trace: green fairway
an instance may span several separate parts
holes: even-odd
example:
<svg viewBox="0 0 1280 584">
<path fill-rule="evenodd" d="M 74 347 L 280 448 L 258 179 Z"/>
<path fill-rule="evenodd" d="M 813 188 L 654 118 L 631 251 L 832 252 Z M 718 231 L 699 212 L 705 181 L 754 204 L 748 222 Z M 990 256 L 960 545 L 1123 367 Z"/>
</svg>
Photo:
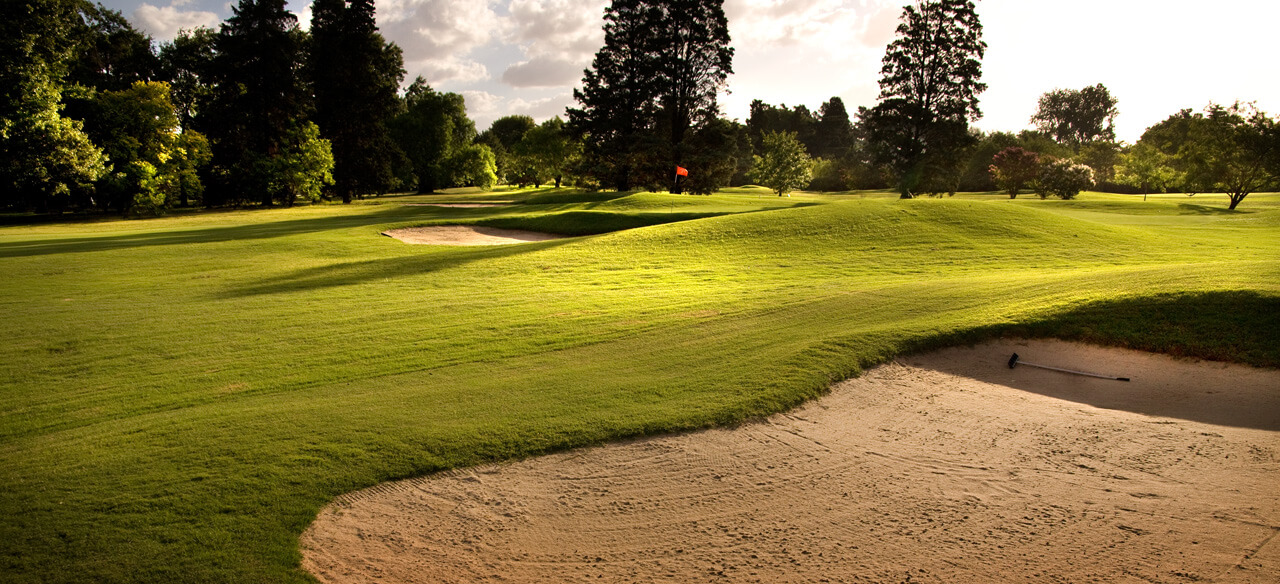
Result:
<svg viewBox="0 0 1280 584">
<path fill-rule="evenodd" d="M 104 220 L 0 227 L 0 308 L 3 312 L 0 372 L 0 580 L 11 582 L 305 582 L 296 540 L 318 510 L 339 494 L 394 478 L 644 434 L 721 424 L 778 411 L 820 394 L 831 383 L 906 351 L 1004 334 L 1048 335 L 1280 367 L 1280 195 L 1253 195 L 1229 213 L 1223 196 L 1083 194 L 1074 202 L 988 194 L 902 201 L 885 194 L 774 196 L 765 189 L 742 188 L 707 197 L 536 190 L 388 197 L 351 205 L 195 213 L 148 220 Z M 379 235 L 390 228 L 431 224 L 479 224 L 577 235 L 555 241 L 491 247 L 413 246 Z M 418 206 L 438 202 L 512 201 L 503 207 L 461 208 Z"/>
</svg>

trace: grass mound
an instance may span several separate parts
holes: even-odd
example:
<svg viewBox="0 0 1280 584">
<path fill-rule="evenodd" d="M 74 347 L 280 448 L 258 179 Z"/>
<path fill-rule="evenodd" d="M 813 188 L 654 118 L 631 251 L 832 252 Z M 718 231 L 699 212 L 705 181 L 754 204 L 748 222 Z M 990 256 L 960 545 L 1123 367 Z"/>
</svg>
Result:
<svg viewBox="0 0 1280 584">
<path fill-rule="evenodd" d="M 648 433 L 703 427 L 771 413 L 825 391 L 828 384 L 899 353 L 1001 334 L 1051 335 L 1266 365 L 1277 364 L 1280 263 L 1279 210 L 1263 196 L 1246 222 L 1231 214 L 1182 217 L 1178 199 L 1081 212 L 1051 201 L 846 199 L 803 195 L 787 199 L 733 192 L 704 198 L 648 194 L 481 209 L 362 205 L 201 214 L 152 220 L 0 227 L 0 309 L 4 313 L 0 405 L 0 573 L 11 582 L 303 582 L 296 539 L 319 508 L 341 493 L 395 478 Z M 375 235 L 393 225 L 463 222 L 599 236 L 480 249 L 405 246 Z M 1117 220 L 1153 210 L 1158 221 Z"/>
</svg>

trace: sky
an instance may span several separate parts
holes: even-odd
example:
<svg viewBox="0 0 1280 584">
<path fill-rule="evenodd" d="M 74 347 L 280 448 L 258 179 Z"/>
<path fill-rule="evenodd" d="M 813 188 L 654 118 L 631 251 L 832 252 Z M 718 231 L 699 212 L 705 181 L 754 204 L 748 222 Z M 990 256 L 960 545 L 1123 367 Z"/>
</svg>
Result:
<svg viewBox="0 0 1280 584">
<path fill-rule="evenodd" d="M 1280 60 L 1274 42 L 1274 24 L 1280 21 L 1280 0 L 978 0 L 977 6 L 988 48 L 983 63 L 983 80 L 989 87 L 980 97 L 984 117 L 974 125 L 989 132 L 1026 130 L 1040 95 L 1054 89 L 1078 89 L 1102 82 L 1118 100 L 1117 137 L 1134 143 L 1146 128 L 1185 108 L 1200 110 L 1210 103 L 1252 102 L 1274 116 L 1280 115 Z M 541 121 L 563 113 L 591 60 L 603 44 L 602 17 L 607 0 L 379 0 L 376 19 L 384 36 L 405 49 L 406 85 L 420 74 L 436 90 L 460 93 L 465 97 L 469 114 L 481 130 L 503 115 L 524 114 Z M 724 116 L 746 122 L 751 100 L 816 109 L 832 96 L 839 96 L 850 111 L 877 103 L 879 70 L 886 45 L 893 40 L 905 0 L 723 0 L 736 57 L 726 91 L 719 99 Z M 230 15 L 234 0 L 102 0 L 103 5 L 120 12 L 159 42 L 173 38 L 179 29 L 202 25 L 215 27 Z M 292 0 L 289 5 L 305 29 L 310 21 L 310 0 Z"/>
</svg>

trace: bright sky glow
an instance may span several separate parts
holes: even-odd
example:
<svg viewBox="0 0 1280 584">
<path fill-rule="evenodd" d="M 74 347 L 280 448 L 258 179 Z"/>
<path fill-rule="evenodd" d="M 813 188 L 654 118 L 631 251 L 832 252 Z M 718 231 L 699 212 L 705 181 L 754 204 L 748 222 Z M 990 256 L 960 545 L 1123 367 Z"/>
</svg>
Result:
<svg viewBox="0 0 1280 584">
<path fill-rule="evenodd" d="M 1103 83 L 1119 101 L 1118 138 L 1133 143 L 1147 127 L 1184 108 L 1201 109 L 1210 102 L 1254 101 L 1263 110 L 1280 116 L 1280 64 L 1274 42 L 1275 23 L 1280 22 L 1279 0 L 982 0 L 977 3 L 989 49 L 982 65 L 988 90 L 982 96 L 980 129 L 1015 131 L 1027 128 L 1039 96 L 1048 90 Z M 572 91 L 603 41 L 602 14 L 608 0 L 382 0 L 377 3 L 379 25 L 384 35 L 404 48 L 409 81 L 422 74 L 434 88 L 464 94 L 470 114 L 481 130 L 503 114 L 526 114 L 542 121 L 573 105 Z M 850 110 L 876 104 L 880 63 L 886 44 L 892 40 L 904 0 L 724 0 L 736 54 L 728 94 L 720 98 L 725 115 L 745 121 L 751 100 L 816 108 L 831 96 L 840 96 Z M 228 0 L 106 0 L 103 4 L 122 13 L 159 40 L 172 38 L 180 28 L 216 24 L 232 14 Z M 310 0 L 292 0 L 291 8 L 308 24 Z"/>
</svg>

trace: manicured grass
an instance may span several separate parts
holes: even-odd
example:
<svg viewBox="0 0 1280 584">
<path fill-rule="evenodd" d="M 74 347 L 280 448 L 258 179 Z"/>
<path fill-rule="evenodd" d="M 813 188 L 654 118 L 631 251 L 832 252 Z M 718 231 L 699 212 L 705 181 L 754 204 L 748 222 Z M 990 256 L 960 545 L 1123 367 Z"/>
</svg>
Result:
<svg viewBox="0 0 1280 584">
<path fill-rule="evenodd" d="M 1013 200 L 986 195 L 907 201 L 859 195 L 774 197 L 748 188 L 708 197 L 534 190 L 385 197 L 347 206 L 323 205 L 284 210 L 203 213 L 147 220 L 0 227 L 0 307 L 3 311 L 0 420 L 0 580 L 16 582 L 302 582 L 296 539 L 319 508 L 341 493 L 395 478 L 642 434 L 702 427 L 772 413 L 818 395 L 832 382 L 903 352 L 1007 333 L 1054 335 L 1276 367 L 1280 357 L 1280 196 L 1252 194 L 1237 212 L 1188 213 L 1186 197 L 1124 197 L 1087 193 L 1078 201 Z M 377 234 L 396 225 L 476 223 L 593 235 L 487 249 L 410 246 Z M 517 203 L 501 208 L 434 208 L 403 203 L 503 199 Z"/>
</svg>

